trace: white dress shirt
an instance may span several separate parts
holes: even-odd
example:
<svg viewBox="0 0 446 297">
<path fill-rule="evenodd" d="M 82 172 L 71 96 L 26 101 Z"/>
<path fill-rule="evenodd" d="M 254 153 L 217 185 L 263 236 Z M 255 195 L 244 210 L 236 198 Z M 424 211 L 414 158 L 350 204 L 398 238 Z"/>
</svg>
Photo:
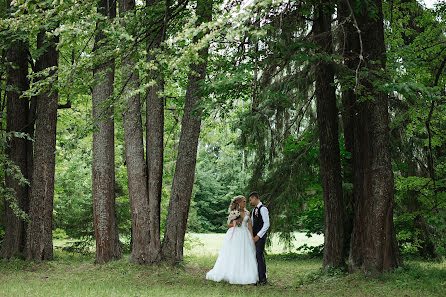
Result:
<svg viewBox="0 0 446 297">
<path fill-rule="evenodd" d="M 269 217 L 269 213 L 268 209 L 264 206 L 261 208 L 260 209 L 260 213 L 264 223 L 262 229 L 256 234 L 261 238 L 264 236 L 268 229 L 270 225 Z M 262 204 L 262 202 L 259 202 L 256 207 L 258 209 Z M 252 226 L 254 223 L 254 219 L 252 215 L 251 220 Z"/>
</svg>

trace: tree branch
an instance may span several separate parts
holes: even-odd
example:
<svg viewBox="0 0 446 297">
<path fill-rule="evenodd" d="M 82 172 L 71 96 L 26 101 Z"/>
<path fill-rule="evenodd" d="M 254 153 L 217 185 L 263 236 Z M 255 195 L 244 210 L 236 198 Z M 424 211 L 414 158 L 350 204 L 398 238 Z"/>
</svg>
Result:
<svg viewBox="0 0 446 297">
<path fill-rule="evenodd" d="M 359 62 L 356 69 L 355 74 L 355 89 L 354 87 L 355 94 L 358 89 L 359 85 L 359 75 L 360 67 L 363 60 L 364 62 L 363 53 L 363 44 L 361 35 L 361 31 L 358 24 L 352 8 L 350 4 L 349 0 L 345 0 L 348 6 L 350 11 L 350 16 L 348 17 L 351 17 L 354 23 L 354 27 L 355 27 L 357 31 L 360 44 Z"/>
</svg>

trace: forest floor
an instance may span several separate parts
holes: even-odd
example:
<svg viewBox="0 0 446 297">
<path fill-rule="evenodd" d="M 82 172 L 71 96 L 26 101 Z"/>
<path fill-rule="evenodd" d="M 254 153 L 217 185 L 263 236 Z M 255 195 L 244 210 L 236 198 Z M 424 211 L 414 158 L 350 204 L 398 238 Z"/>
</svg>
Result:
<svg viewBox="0 0 446 297">
<path fill-rule="evenodd" d="M 210 252 L 220 238 L 216 235 L 200 236 L 188 241 L 184 262 L 180 266 L 172 268 L 164 265 L 154 266 L 140 266 L 127 263 L 128 254 L 124 259 L 103 265 L 94 265 L 94 255 L 79 255 L 56 249 L 54 261 L 38 263 L 27 262 L 19 259 L 8 261 L 0 259 L 0 296 L 171 296 L 374 296 L 445 296 L 446 288 L 446 261 L 438 262 L 429 262 L 415 259 L 405 260 L 405 267 L 397 269 L 394 273 L 388 273 L 378 276 L 365 276 L 361 274 L 349 274 L 341 270 L 321 271 L 322 260 L 304 255 L 292 254 L 274 254 L 275 243 L 266 258 L 267 264 L 269 285 L 258 287 L 251 285 L 232 285 L 224 282 L 216 283 L 205 279 L 205 273 L 212 268 L 217 256 L 215 252 Z M 210 248 L 207 254 L 203 251 L 206 245 Z"/>
</svg>

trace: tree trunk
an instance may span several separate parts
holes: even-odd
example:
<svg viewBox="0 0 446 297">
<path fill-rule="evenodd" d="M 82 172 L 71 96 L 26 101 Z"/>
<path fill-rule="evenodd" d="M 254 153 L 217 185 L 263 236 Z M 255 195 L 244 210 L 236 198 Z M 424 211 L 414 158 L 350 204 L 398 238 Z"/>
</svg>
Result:
<svg viewBox="0 0 446 297">
<path fill-rule="evenodd" d="M 358 35 L 353 25 L 354 23 L 347 1 L 341 1 L 338 6 L 337 10 L 339 21 L 342 25 L 342 29 L 339 38 L 342 45 L 339 50 L 339 54 L 343 56 L 343 63 L 346 71 L 342 73 L 340 79 L 344 89 L 342 92 L 342 109 L 341 111 L 345 149 L 349 154 L 349 156 L 345 156 L 343 170 L 344 183 L 354 185 L 353 157 L 354 151 L 354 139 L 353 132 L 354 124 L 353 120 L 356 97 L 353 88 L 348 86 L 354 84 L 354 80 L 346 78 L 354 76 L 356 68 L 359 62 L 360 46 Z M 354 190 L 348 191 L 343 190 L 345 216 L 344 217 L 344 249 L 347 255 L 350 245 L 350 240 L 353 226 L 354 200 Z"/>
<path fill-rule="evenodd" d="M 26 131 L 30 138 L 34 139 L 35 126 L 37 107 L 37 98 L 36 96 L 32 96 L 30 100 L 30 104 L 29 108 L 27 128 Z M 27 142 L 27 169 L 28 173 L 27 174 L 29 181 L 30 185 L 32 183 L 33 159 L 33 149 L 34 145 L 33 141 L 29 140 Z M 28 200 L 29 202 L 30 198 L 31 191 L 28 191 Z"/>
<path fill-rule="evenodd" d="M 164 135 L 164 106 L 163 98 L 159 96 L 159 92 L 162 92 L 164 88 L 164 81 L 161 76 L 160 71 L 152 70 L 149 74 L 149 79 L 154 80 L 156 85 L 151 86 L 148 92 L 146 99 L 146 154 L 148 172 L 149 210 L 149 222 L 150 244 L 149 248 L 151 257 L 153 262 L 160 260 L 160 251 L 161 247 L 160 236 L 161 200 L 163 171 Z M 165 13 L 164 24 L 163 28 L 160 33 L 156 33 L 155 41 L 149 47 L 149 51 L 158 48 L 164 39 L 167 23 L 167 19 L 169 12 L 169 0 L 167 0 Z M 152 1 L 147 1 L 147 6 L 156 5 L 157 2 L 151 4 Z M 149 55 L 149 61 L 154 60 L 155 56 Z"/>
<path fill-rule="evenodd" d="M 109 101 L 113 91 L 114 73 L 114 61 L 104 61 L 93 70 L 94 84 L 92 92 L 93 112 L 93 118 L 96 128 L 93 134 L 92 186 L 93 205 L 96 246 L 96 263 L 100 264 L 123 257 L 118 234 L 115 207 L 115 196 L 114 187 L 115 183 L 114 160 L 114 138 L 113 103 Z M 109 0 L 100 0 L 98 4 L 98 12 L 109 18 L 114 18 L 116 14 L 116 6 L 115 1 Z M 104 34 L 100 28 L 100 23 L 97 23 L 94 49 L 99 59 L 100 54 L 97 53 L 100 49 Z"/>
<path fill-rule="evenodd" d="M 125 149 L 128 179 L 128 185 L 132 218 L 132 249 L 129 261 L 133 263 L 142 264 L 150 263 L 149 238 L 148 194 L 147 189 L 142 125 L 140 95 L 136 94 L 126 98 L 127 108 L 123 113 L 124 123 L 125 145 Z M 126 86 L 123 92 L 125 94 L 132 93 L 139 85 L 139 75 L 135 70 L 134 54 L 129 57 L 122 60 L 122 80 Z M 121 18 L 128 12 L 134 11 L 135 7 L 135 0 L 120 0 L 119 5 L 119 11 Z"/>
<path fill-rule="evenodd" d="M 324 202 L 324 216 L 325 220 L 324 237 L 324 245 L 323 268 L 336 267 L 340 267 L 345 265 L 344 256 L 344 239 L 343 218 L 344 216 L 339 144 L 338 137 L 338 109 L 336 105 L 336 97 L 334 83 L 334 71 L 332 65 L 322 58 L 317 60 L 315 67 L 315 89 L 320 150 L 320 174 L 322 183 Z M 318 52 L 322 55 L 332 55 L 331 11 L 330 7 L 322 5 L 316 5 L 315 10 L 316 15 L 313 25 L 313 32 L 316 45 L 319 47 Z"/>
<path fill-rule="evenodd" d="M 29 88 L 29 83 L 27 78 L 28 72 L 27 51 L 28 45 L 22 41 L 16 41 L 7 51 L 7 59 L 8 63 L 7 70 L 7 80 L 6 85 L 13 90 L 6 91 L 7 103 L 7 119 L 6 128 L 8 132 L 27 132 L 27 118 L 29 110 L 28 102 L 28 98 L 20 98 L 23 92 Z M 26 228 L 26 224 L 23 219 L 18 218 L 10 206 L 11 202 L 6 200 L 6 207 L 5 236 L 0 251 L 0 258 L 10 258 L 23 253 L 25 248 Z M 27 146 L 28 140 L 16 137 L 12 137 L 8 143 L 7 154 L 10 161 L 19 168 L 23 176 L 29 180 L 27 158 Z M 27 213 L 29 207 L 28 186 L 20 184 L 18 180 L 12 176 L 6 174 L 6 187 L 13 190 L 13 194 L 17 204 L 21 209 Z"/>
<path fill-rule="evenodd" d="M 181 128 L 181 132 L 177 159 L 168 211 L 165 234 L 162 249 L 162 258 L 170 263 L 177 263 L 183 260 L 183 248 L 192 191 L 193 186 L 197 152 L 201 121 L 200 119 L 201 113 L 197 106 L 198 101 L 201 97 L 200 92 L 200 82 L 205 78 L 208 52 L 207 47 L 199 51 L 199 55 L 202 61 L 197 64 L 192 64 L 188 80 L 188 84 L 185 97 L 185 105 Z M 212 0 L 198 0 L 196 11 L 198 16 L 197 26 L 204 22 L 211 21 L 212 17 Z"/>
<path fill-rule="evenodd" d="M 161 244 L 160 241 L 160 227 L 161 205 L 162 182 L 163 172 L 163 161 L 164 145 L 163 141 L 164 137 L 164 111 L 163 98 L 158 96 L 158 92 L 162 91 L 164 82 L 163 80 L 157 79 L 156 85 L 152 86 L 149 90 L 146 103 L 146 137 L 147 153 L 149 206 L 150 226 L 149 225 L 150 239 L 150 245 L 149 250 L 154 262 L 159 260 Z M 158 75 L 154 74 L 155 78 Z"/>
<path fill-rule="evenodd" d="M 377 91 L 379 77 L 372 73 L 382 73 L 385 68 L 385 51 L 382 6 L 382 0 L 375 0 L 372 4 L 375 13 L 372 17 L 366 7 L 355 19 L 361 32 L 362 55 L 364 59 L 362 67 L 367 67 L 371 74 L 364 77 L 359 76 L 360 92 L 360 99 L 367 99 L 362 102 L 356 100 L 354 114 L 354 162 L 355 178 L 354 183 L 355 191 L 355 212 L 349 260 L 349 268 L 350 272 L 359 271 L 370 273 L 386 271 L 391 271 L 402 264 L 399 254 L 393 222 L 394 184 L 389 141 L 389 129 L 388 98 L 387 94 Z"/>
<path fill-rule="evenodd" d="M 52 222 L 54 191 L 55 159 L 58 95 L 57 91 L 51 88 L 42 92 L 37 97 L 37 117 L 35 135 L 33 172 L 32 176 L 29 217 L 31 221 L 28 225 L 26 248 L 26 258 L 36 260 L 51 260 L 53 256 L 52 231 Z M 56 45 L 58 41 L 58 37 L 46 38 L 46 32 L 42 31 L 37 35 L 37 49 L 45 49 L 36 64 L 36 68 L 40 71 L 50 67 L 58 66 L 58 53 L 56 49 Z M 52 69 L 49 73 L 49 77 L 54 77 L 56 70 Z"/>
</svg>

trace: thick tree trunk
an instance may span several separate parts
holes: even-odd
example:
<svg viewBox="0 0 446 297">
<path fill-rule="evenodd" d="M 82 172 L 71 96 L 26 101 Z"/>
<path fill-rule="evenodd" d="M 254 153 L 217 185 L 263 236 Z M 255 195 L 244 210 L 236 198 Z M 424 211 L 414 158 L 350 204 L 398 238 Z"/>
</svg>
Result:
<svg viewBox="0 0 446 297">
<path fill-rule="evenodd" d="M 163 169 L 163 161 L 164 145 L 163 141 L 164 137 L 164 111 L 163 98 L 159 97 L 159 93 L 163 88 L 164 80 L 157 79 L 157 85 L 152 86 L 148 92 L 146 104 L 146 126 L 147 124 L 146 134 L 148 177 L 149 203 L 150 225 L 150 252 L 155 262 L 159 259 L 161 245 L 160 240 L 160 218 Z M 157 73 L 153 75 L 157 77 Z"/>
<path fill-rule="evenodd" d="M 181 128 L 181 133 L 177 159 L 168 211 L 165 234 L 162 249 L 162 258 L 170 263 L 177 263 L 183 260 L 183 248 L 189 210 L 194 179 L 198 143 L 200 132 L 201 119 L 200 121 L 201 112 L 197 108 L 197 104 L 200 98 L 200 82 L 205 78 L 208 52 L 208 47 L 200 50 L 199 55 L 202 61 L 197 64 L 192 64 L 188 80 L 188 85 L 185 97 L 185 105 Z M 198 16 L 197 25 L 212 20 L 212 0 L 198 0 L 196 11 Z"/>
<path fill-rule="evenodd" d="M 353 133 L 354 125 L 353 119 L 356 97 L 353 87 L 348 87 L 355 82 L 346 77 L 354 77 L 356 68 L 359 62 L 360 48 L 360 44 L 358 34 L 353 26 L 354 22 L 348 3 L 345 1 L 341 1 L 338 6 L 337 10 L 339 21 L 342 25 L 342 29 L 339 33 L 339 37 L 342 45 L 339 50 L 339 54 L 343 56 L 343 62 L 345 70 L 341 77 L 341 83 L 344 87 L 344 91 L 342 91 L 342 120 L 345 149 L 350 155 L 344 159 L 343 171 L 344 183 L 354 184 L 353 156 L 354 152 L 354 137 Z M 344 248 L 347 255 L 350 245 L 350 240 L 353 226 L 354 200 L 355 195 L 353 191 L 343 191 L 345 216 L 344 217 Z"/>
<path fill-rule="evenodd" d="M 33 172 L 32 177 L 29 214 L 31 222 L 28 224 L 26 248 L 26 255 L 27 259 L 39 260 L 51 260 L 53 256 L 52 231 L 52 222 L 54 191 L 55 157 L 56 143 L 56 131 L 57 117 L 58 95 L 57 91 L 50 89 L 48 91 L 44 91 L 37 96 L 37 117 L 35 135 Z M 38 60 L 36 66 L 39 71 L 58 65 L 58 53 L 56 49 L 58 38 L 54 37 L 49 40 L 46 36 L 46 32 L 39 32 L 37 39 L 37 48 L 44 49 L 44 52 Z M 49 77 L 54 76 L 56 71 L 54 69 L 49 72 Z"/>
<path fill-rule="evenodd" d="M 93 118 L 96 128 L 93 134 L 92 186 L 93 205 L 96 246 L 96 263 L 100 264 L 123 257 L 118 234 L 115 207 L 115 196 L 114 187 L 115 183 L 114 160 L 114 136 L 113 103 L 109 101 L 113 91 L 114 73 L 114 61 L 102 61 L 102 63 L 93 70 L 94 84 L 92 93 L 93 111 Z M 116 3 L 112 0 L 100 0 L 98 4 L 98 10 L 102 15 L 112 18 L 116 16 Z M 95 38 L 94 52 L 99 51 L 104 34 L 97 23 L 97 32 Z"/>
<path fill-rule="evenodd" d="M 142 125 L 140 95 L 136 94 L 126 98 L 127 108 L 123 113 L 124 123 L 125 145 L 125 149 L 128 179 L 128 185 L 132 218 L 132 249 L 129 261 L 134 263 L 141 264 L 150 263 L 149 238 L 149 222 L 148 193 L 147 188 Z M 139 87 L 139 76 L 135 69 L 134 54 L 129 57 L 122 60 L 122 79 L 126 86 L 123 93 L 127 95 Z M 135 0 L 120 0 L 119 5 L 119 11 L 121 18 L 128 12 L 134 11 L 135 7 Z"/>
<path fill-rule="evenodd" d="M 149 248 L 152 262 L 160 261 L 160 251 L 161 247 L 160 236 L 161 197 L 162 189 L 164 141 L 164 106 L 163 98 L 158 95 L 164 89 L 164 82 L 159 71 L 154 70 L 149 73 L 149 79 L 154 80 L 155 84 L 148 91 L 146 99 L 146 154 L 148 173 L 148 179 L 149 215 L 150 217 L 149 222 L 150 244 Z M 166 29 L 166 24 L 168 13 L 169 1 L 167 0 L 163 29 L 157 35 L 149 48 L 151 50 L 158 48 L 163 40 Z M 162 3 L 157 1 L 153 3 L 152 1 L 147 1 L 147 6 L 156 5 Z M 149 62 L 155 58 L 151 55 L 149 55 Z"/>
<path fill-rule="evenodd" d="M 355 102 L 354 119 L 354 162 L 355 178 L 354 183 L 355 191 L 355 212 L 349 260 L 349 268 L 350 272 L 359 271 L 373 273 L 392 270 L 401 264 L 393 223 L 394 184 L 389 141 L 389 129 L 388 98 L 387 94 L 377 91 L 378 76 L 358 77 L 361 85 L 361 98 L 368 98 L 362 102 Z M 382 0 L 375 0 L 373 3 L 376 14 L 373 18 L 368 11 L 364 11 L 355 18 L 361 32 L 362 55 L 364 59 L 362 66 L 366 67 L 371 71 L 382 73 L 385 68 L 385 51 L 382 6 Z"/>
<path fill-rule="evenodd" d="M 7 131 L 23 132 L 27 133 L 27 120 L 29 109 L 27 98 L 20 98 L 21 94 L 30 87 L 27 77 L 28 73 L 27 51 L 28 45 L 22 41 L 16 41 L 7 52 L 7 60 L 9 64 L 7 67 L 7 86 L 12 89 L 6 92 L 7 102 Z M 16 216 L 9 201 L 6 201 L 5 237 L 0 250 L 0 258 L 9 258 L 23 253 L 25 246 L 26 230 L 27 224 L 21 219 Z M 16 137 L 12 137 L 8 144 L 7 154 L 10 161 L 19 168 L 23 176 L 29 180 L 27 153 L 28 140 Z M 20 185 L 19 181 L 12 176 L 6 175 L 6 187 L 13 190 L 15 199 L 18 206 L 27 213 L 29 207 L 28 186 L 24 185 Z"/>
<path fill-rule="evenodd" d="M 324 216 L 325 220 L 324 237 L 324 245 L 323 268 L 336 267 L 340 267 L 345 265 L 344 256 L 344 231 L 343 220 L 344 216 L 339 144 L 338 137 L 338 109 L 336 105 L 336 97 L 334 83 L 334 71 L 332 66 L 324 59 L 318 59 L 315 69 L 315 75 L 316 83 L 315 88 L 320 150 L 320 173 L 322 184 L 324 200 Z M 318 52 L 323 55 L 332 54 L 331 15 L 331 9 L 327 6 L 319 5 L 315 7 L 316 16 L 313 25 L 313 31 L 315 43 L 319 48 Z"/>
</svg>

